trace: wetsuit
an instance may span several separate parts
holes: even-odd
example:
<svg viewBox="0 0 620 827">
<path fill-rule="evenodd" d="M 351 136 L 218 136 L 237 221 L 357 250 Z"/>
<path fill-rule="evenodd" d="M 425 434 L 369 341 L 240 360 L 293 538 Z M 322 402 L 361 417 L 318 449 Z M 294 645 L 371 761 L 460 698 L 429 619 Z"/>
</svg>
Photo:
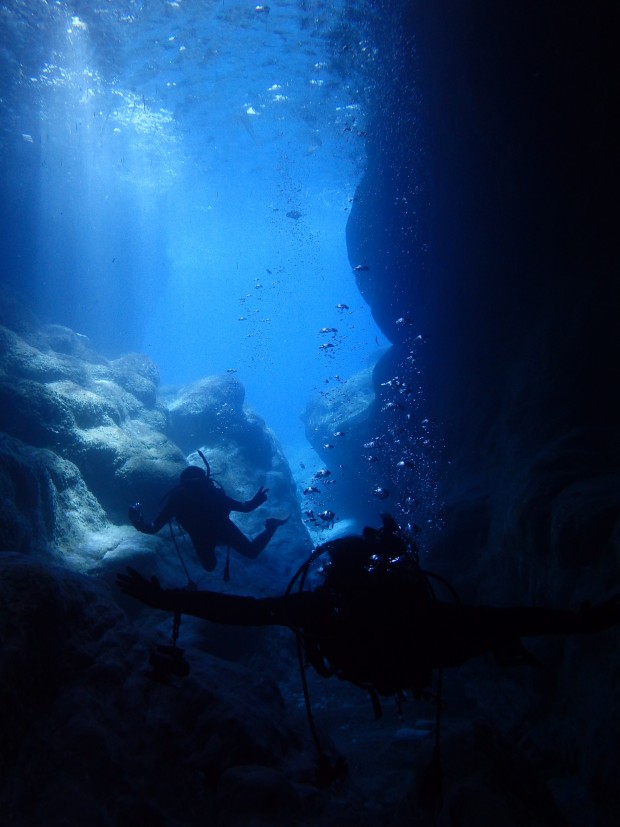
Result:
<svg viewBox="0 0 620 827">
<path fill-rule="evenodd" d="M 256 558 L 269 542 L 276 530 L 285 520 L 267 519 L 264 530 L 251 542 L 229 518 L 230 511 L 248 513 L 259 507 L 267 498 L 262 487 L 250 501 L 240 502 L 230 497 L 209 478 L 203 474 L 183 479 L 179 485 L 169 493 L 165 504 L 153 522 L 144 521 L 140 512 L 130 509 L 130 517 L 134 526 L 143 533 L 155 534 L 165 525 L 175 518 L 189 536 L 203 567 L 211 572 L 216 566 L 215 546 L 228 546 L 250 559 Z"/>
</svg>

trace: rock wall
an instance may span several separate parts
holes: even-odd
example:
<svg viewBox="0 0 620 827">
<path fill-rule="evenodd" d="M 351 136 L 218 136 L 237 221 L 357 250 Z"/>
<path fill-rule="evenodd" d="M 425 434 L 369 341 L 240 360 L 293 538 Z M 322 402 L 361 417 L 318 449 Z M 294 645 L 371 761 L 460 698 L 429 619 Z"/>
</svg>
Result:
<svg viewBox="0 0 620 827">
<path fill-rule="evenodd" d="M 618 257 L 613 224 L 615 185 L 610 175 L 618 136 L 609 118 L 615 107 L 611 80 L 618 72 L 610 3 L 591 14 L 574 4 L 416 3 L 388 2 L 381 5 L 388 28 L 399 32 L 396 67 L 382 88 L 379 116 L 367 133 L 369 166 L 356 195 L 347 228 L 349 256 L 361 289 L 393 347 L 374 371 L 375 388 L 379 394 L 394 377 L 421 388 L 420 418 L 407 402 L 401 416 L 429 420 L 433 474 L 418 489 L 430 486 L 441 511 L 441 531 L 425 531 L 428 565 L 451 578 L 465 599 L 561 606 L 617 591 L 620 585 L 620 391 L 615 381 L 620 353 Z M 596 665 L 579 649 L 589 671 L 577 668 L 573 649 L 545 650 L 562 675 L 545 698 L 553 710 L 573 702 L 574 722 L 554 722 L 604 811 L 618 804 L 605 767 L 618 762 L 608 739 L 584 747 L 587 725 L 575 700 L 575 684 L 599 731 L 604 731 L 611 698 L 591 683 L 617 684 L 620 664 L 611 636 L 597 651 Z M 492 698 L 477 680 L 470 687 L 483 715 Z M 512 731 L 522 736 L 528 725 L 518 715 Z M 376 409 L 375 431 L 385 430 L 384 413 Z M 424 344 L 412 358 L 411 347 L 419 335 Z"/>
<path fill-rule="evenodd" d="M 555 18 L 532 2 L 513 10 L 486 4 L 476 9 L 450 2 L 441 10 L 423 2 L 401 14 L 400 23 L 410 38 L 401 45 L 401 68 L 369 135 L 369 167 L 355 198 L 347 230 L 350 261 L 368 266 L 357 273 L 360 287 L 372 305 L 374 316 L 395 345 L 375 371 L 375 387 L 406 368 L 411 343 L 420 335 L 426 343 L 413 363 L 421 370 L 422 408 L 433 421 L 444 454 L 439 477 L 449 526 L 460 525 L 451 553 L 467 538 L 481 549 L 491 537 L 496 546 L 518 526 L 521 539 L 562 560 L 584 563 L 586 536 L 589 540 L 589 559 L 600 556 L 611 535 L 618 504 L 613 495 L 599 496 L 602 487 L 610 491 L 618 463 L 619 392 L 612 378 L 618 362 L 620 332 L 613 318 L 620 299 L 610 215 L 613 192 L 607 169 L 614 147 L 607 120 L 612 101 L 608 78 L 614 65 L 606 18 L 568 13 Z M 590 490 L 580 526 L 573 510 L 577 539 L 569 540 L 562 522 L 573 485 Z M 514 584 L 522 594 L 535 588 L 525 576 Z M 470 514 L 462 514 L 465 500 L 471 502 Z M 384 4 L 396 15 L 399 4 Z M 513 535 L 510 550 L 520 544 Z"/>
<path fill-rule="evenodd" d="M 147 677 L 149 646 L 166 639 L 145 634 L 127 620 L 105 583 L 21 554 L 0 553 L 0 630 L 4 642 L 0 650 L 0 798 L 3 825 L 59 825 L 202 824 L 206 819 L 223 824 L 290 824 L 292 819 L 307 824 L 323 805 L 316 790 L 296 779 L 293 767 L 312 767 L 312 754 L 303 754 L 298 730 L 289 718 L 277 685 L 266 675 L 192 650 L 190 676 L 161 683 Z"/>
<path fill-rule="evenodd" d="M 236 515 L 241 529 L 253 537 L 262 530 L 266 516 L 291 517 L 270 544 L 271 561 L 253 583 L 261 590 L 284 589 L 287 574 L 310 549 L 311 542 L 303 525 L 293 477 L 275 437 L 260 417 L 244 406 L 244 388 L 232 377 L 206 377 L 191 386 L 161 393 L 157 366 L 142 354 L 129 354 L 110 361 L 91 351 L 87 340 L 67 328 L 40 325 L 9 296 L 3 295 L 0 307 L 0 369 L 0 549 L 51 555 L 84 572 L 130 561 L 132 556 L 151 553 L 151 565 L 167 576 L 177 556 L 171 537 L 145 537 L 128 525 L 127 510 L 129 502 L 142 501 L 147 518 L 154 518 L 166 493 L 177 484 L 179 474 L 190 460 L 202 466 L 198 448 L 209 458 L 216 479 L 237 499 L 249 500 L 261 484 L 269 488 L 269 504 L 248 515 Z M 195 565 L 191 549 L 184 548 L 191 566 Z"/>
<path fill-rule="evenodd" d="M 123 597 L 114 585 L 114 574 L 130 564 L 170 585 L 186 586 L 186 574 L 202 587 L 259 595 L 283 593 L 291 575 L 312 550 L 290 469 L 273 433 L 259 416 L 244 405 L 244 388 L 232 377 L 207 377 L 186 388 L 160 389 L 157 367 L 144 355 L 132 354 L 110 361 L 91 351 L 87 340 L 66 328 L 40 325 L 12 296 L 0 295 L 0 797 L 2 825 L 172 823 L 270 824 L 311 823 L 329 801 L 304 780 L 313 777 L 314 752 L 305 750 L 294 704 L 292 718 L 275 681 L 295 663 L 292 636 L 278 630 L 225 629 L 184 617 L 181 638 L 190 666 L 189 677 L 159 682 L 148 677 L 151 648 L 170 643 L 170 617 Z M 198 449 L 208 458 L 214 476 L 232 497 L 247 501 L 262 484 L 269 489 L 269 502 L 250 514 L 232 516 L 251 538 L 260 532 L 267 516 L 289 517 L 256 562 L 231 554 L 231 585 L 222 580 L 225 554 L 221 554 L 215 573 L 205 573 L 181 534 L 142 535 L 128 524 L 127 505 L 140 498 L 150 518 L 189 461 L 202 465 Z"/>
</svg>

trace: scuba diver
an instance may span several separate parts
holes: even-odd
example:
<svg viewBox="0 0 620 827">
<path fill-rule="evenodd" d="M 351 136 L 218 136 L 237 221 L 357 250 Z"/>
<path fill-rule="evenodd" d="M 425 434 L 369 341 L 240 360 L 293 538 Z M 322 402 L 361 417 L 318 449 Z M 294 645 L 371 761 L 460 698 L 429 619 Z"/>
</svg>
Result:
<svg viewBox="0 0 620 827">
<path fill-rule="evenodd" d="M 179 485 L 169 492 L 163 507 L 152 523 L 144 519 L 140 502 L 129 506 L 129 518 L 135 528 L 142 533 L 155 534 L 175 517 L 180 526 L 187 532 L 203 568 L 210 572 L 216 567 L 215 547 L 220 545 L 232 548 L 247 558 L 254 559 L 263 551 L 279 527 L 287 522 L 288 518 L 284 519 L 268 518 L 265 522 L 265 529 L 251 542 L 229 518 L 230 511 L 245 513 L 253 511 L 266 501 L 268 489 L 260 487 L 252 499 L 242 502 L 229 497 L 220 485 L 211 478 L 209 466 L 203 454 L 199 452 L 208 470 L 195 466 L 190 466 L 181 472 Z M 228 571 L 228 559 L 227 555 L 225 579 Z"/>
<path fill-rule="evenodd" d="M 304 666 L 311 664 L 322 677 L 334 675 L 368 690 L 377 718 L 381 713 L 379 696 L 395 696 L 400 705 L 406 690 L 418 699 L 432 687 L 433 671 L 437 670 L 435 745 L 430 763 L 417 782 L 419 807 L 438 812 L 442 802 L 442 771 L 440 753 L 442 669 L 458 666 L 477 656 L 492 652 L 500 663 L 535 662 L 519 641 L 522 637 L 597 633 L 620 623 L 620 594 L 593 608 L 587 604 L 577 611 L 528 607 L 498 607 L 463 605 L 445 580 L 420 568 L 416 545 L 401 534 L 394 519 L 382 514 L 382 529 L 365 528 L 361 536 L 345 536 L 319 546 L 293 576 L 284 595 L 260 598 L 202 591 L 162 588 L 156 577 L 146 578 L 130 567 L 117 575 L 117 584 L 124 593 L 154 608 L 174 612 L 172 644 L 151 655 L 152 677 L 167 682 L 170 675 L 186 676 L 190 668 L 176 644 L 182 613 L 222 624 L 256 626 L 276 625 L 290 627 L 296 634 L 300 672 L 309 726 L 318 753 L 316 783 L 325 787 L 347 773 L 346 761 L 339 757 L 334 761 L 323 748 L 313 718 Z M 303 590 L 312 564 L 324 554 L 328 558 L 321 569 L 322 581 L 312 590 Z M 452 600 L 438 600 L 432 581 L 440 581 L 452 594 Z"/>
<path fill-rule="evenodd" d="M 620 623 L 620 594 L 596 607 L 586 605 L 577 611 L 528 607 L 504 608 L 461 604 L 455 594 L 449 601 L 437 599 L 431 580 L 446 581 L 421 569 L 415 544 L 401 534 L 394 519 L 384 514 L 382 529 L 365 528 L 361 536 L 346 536 L 320 545 L 294 576 L 285 595 L 263 598 L 225 594 L 203 590 L 163 589 L 156 577 L 147 579 L 132 568 L 117 575 L 117 584 L 123 592 L 153 608 L 194 616 L 222 624 L 257 626 L 274 625 L 291 627 L 303 647 L 306 660 L 323 676 L 334 675 L 369 690 L 377 712 L 378 696 L 402 696 L 403 691 L 411 691 L 418 698 L 431 685 L 433 670 L 458 666 L 472 658 L 491 651 L 502 663 L 526 652 L 520 643 L 521 637 L 596 633 Z M 323 581 L 311 591 L 303 590 L 311 563 L 324 554 L 329 558 L 322 568 Z"/>
</svg>

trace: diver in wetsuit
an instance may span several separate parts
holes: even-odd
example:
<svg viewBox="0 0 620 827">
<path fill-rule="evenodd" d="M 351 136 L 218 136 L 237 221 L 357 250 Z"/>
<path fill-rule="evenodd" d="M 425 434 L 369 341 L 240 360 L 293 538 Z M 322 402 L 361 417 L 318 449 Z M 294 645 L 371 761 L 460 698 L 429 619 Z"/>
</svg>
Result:
<svg viewBox="0 0 620 827">
<path fill-rule="evenodd" d="M 290 591 L 280 597 L 257 598 L 212 592 L 162 588 L 156 578 L 147 579 L 131 568 L 117 576 L 117 583 L 123 592 L 154 608 L 188 614 L 214 622 L 235 625 L 277 625 L 291 627 L 304 641 L 307 659 L 322 676 L 332 674 L 386 696 L 409 690 L 417 697 L 431 684 L 432 670 L 460 665 L 469 659 L 490 651 L 498 655 L 512 651 L 521 637 L 596 633 L 620 623 L 620 595 L 596 607 L 576 611 L 527 607 L 502 608 L 466 605 L 437 599 L 417 561 L 415 549 L 398 533 L 395 521 L 387 517 L 381 530 L 365 529 L 362 536 L 349 536 L 326 543 L 315 551 L 311 560 L 323 553 L 329 554 L 323 582 L 312 591 Z"/>
<path fill-rule="evenodd" d="M 129 507 L 129 518 L 136 529 L 145 534 L 155 534 L 165 525 L 175 518 L 189 536 L 202 566 L 208 571 L 212 571 L 216 565 L 215 546 L 227 546 L 254 560 L 268 544 L 278 527 L 286 523 L 288 519 L 268 518 L 265 522 L 265 529 L 251 542 L 229 518 L 231 510 L 247 514 L 266 502 L 268 490 L 261 486 L 251 500 L 241 502 L 229 497 L 221 487 L 215 484 L 208 473 L 196 466 L 190 466 L 181 473 L 179 485 L 169 492 L 163 507 L 153 522 L 145 521 L 139 502 Z"/>
</svg>

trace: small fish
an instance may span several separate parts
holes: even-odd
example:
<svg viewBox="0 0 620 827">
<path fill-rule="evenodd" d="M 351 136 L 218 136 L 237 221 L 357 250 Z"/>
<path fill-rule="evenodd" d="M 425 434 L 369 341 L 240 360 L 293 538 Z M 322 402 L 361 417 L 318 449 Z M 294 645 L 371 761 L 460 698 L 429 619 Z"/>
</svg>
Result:
<svg viewBox="0 0 620 827">
<path fill-rule="evenodd" d="M 315 486 L 310 486 L 305 489 L 304 490 L 302 494 L 307 495 L 315 493 L 319 493 L 319 489 Z"/>
<path fill-rule="evenodd" d="M 413 468 L 414 464 L 409 460 L 400 460 L 396 465 L 397 468 Z"/>
<path fill-rule="evenodd" d="M 324 449 L 326 449 L 328 450 L 333 448 L 334 447 L 333 444 L 327 443 L 323 445 Z"/>
<path fill-rule="evenodd" d="M 228 368 L 226 371 L 227 373 L 232 374 L 236 373 L 237 371 L 237 370 L 232 368 Z"/>
<path fill-rule="evenodd" d="M 320 469 L 315 472 L 314 477 L 319 479 L 326 478 L 330 476 L 331 476 L 331 472 L 327 469 Z"/>
<path fill-rule="evenodd" d="M 369 266 L 364 264 L 359 264 L 353 268 L 354 273 L 355 272 L 365 272 L 370 270 Z"/>
<path fill-rule="evenodd" d="M 407 325 L 411 325 L 412 324 L 412 320 L 410 318 L 406 317 L 401 317 L 396 320 L 395 324 L 401 326 Z"/>
<path fill-rule="evenodd" d="M 335 346 L 331 343 L 324 343 L 319 346 L 319 349 L 324 350 L 331 348 L 332 348 Z"/>
<path fill-rule="evenodd" d="M 297 220 L 302 217 L 302 213 L 298 212 L 300 211 L 293 210 L 286 213 L 286 217 L 288 217 L 294 220 Z"/>
<path fill-rule="evenodd" d="M 349 310 L 349 309 L 348 305 L 341 303 L 340 303 L 336 305 L 336 309 L 343 310 Z"/>
<path fill-rule="evenodd" d="M 374 463 L 378 461 L 378 457 L 374 455 L 368 455 L 366 458 L 369 463 Z"/>
<path fill-rule="evenodd" d="M 333 327 L 324 327 L 320 329 L 319 334 L 336 333 L 337 333 L 337 329 Z"/>
<path fill-rule="evenodd" d="M 383 500 L 389 497 L 389 491 L 381 486 L 377 486 L 379 487 L 374 488 L 372 492 L 373 496 L 380 500 Z"/>
<path fill-rule="evenodd" d="M 334 434 L 335 437 L 343 437 L 346 435 L 345 432 L 341 431 L 336 431 Z"/>
<path fill-rule="evenodd" d="M 333 511 L 329 510 L 324 511 L 319 513 L 318 516 L 323 522 L 333 524 L 335 519 L 335 515 Z"/>
</svg>

